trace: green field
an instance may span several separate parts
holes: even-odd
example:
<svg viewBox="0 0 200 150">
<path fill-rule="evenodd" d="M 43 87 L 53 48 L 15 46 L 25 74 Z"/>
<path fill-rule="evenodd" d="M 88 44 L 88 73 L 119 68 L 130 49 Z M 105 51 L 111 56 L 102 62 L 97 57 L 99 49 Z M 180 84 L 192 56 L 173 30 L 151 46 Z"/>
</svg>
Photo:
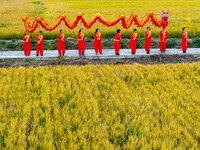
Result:
<svg viewBox="0 0 200 150">
<path fill-rule="evenodd" d="M 170 9 L 171 15 L 169 21 L 169 25 L 168 29 L 170 33 L 170 37 L 180 37 L 181 28 L 185 26 L 188 27 L 189 35 L 191 37 L 195 37 L 200 36 L 200 0 L 141 0 L 89 0 L 86 1 L 80 0 L 16 0 L 1 0 L 0 15 L 0 39 L 9 39 L 20 38 L 24 31 L 25 30 L 22 22 L 18 20 L 18 18 L 25 15 L 30 16 L 32 22 L 37 15 L 43 17 L 49 24 L 53 22 L 60 14 L 66 14 L 73 21 L 78 12 L 83 12 L 89 21 L 96 13 L 100 13 L 106 18 L 111 20 L 117 17 L 120 13 L 124 13 L 128 18 L 132 12 L 136 12 L 139 16 L 141 18 L 150 10 L 154 11 L 157 17 L 160 18 L 161 11 L 164 9 Z M 121 28 L 121 24 L 110 28 L 105 27 L 98 23 L 90 29 L 85 30 L 87 36 L 91 37 L 96 27 L 100 28 L 104 35 L 104 37 L 113 37 L 114 32 L 117 28 Z M 46 39 L 52 39 L 56 38 L 57 33 L 60 29 L 64 29 L 67 36 L 76 37 L 78 31 L 83 25 L 81 24 L 73 30 L 69 30 L 62 24 L 53 32 L 45 32 Z M 122 29 L 123 36 L 127 38 L 134 26 L 128 30 Z M 158 36 L 159 29 L 153 27 L 151 23 L 147 24 L 152 27 L 152 29 L 154 36 Z M 145 27 L 139 30 L 139 35 L 143 37 Z M 187 24 L 186 18 L 190 18 L 191 22 Z M 42 28 L 38 28 L 37 32 Z"/>
</svg>

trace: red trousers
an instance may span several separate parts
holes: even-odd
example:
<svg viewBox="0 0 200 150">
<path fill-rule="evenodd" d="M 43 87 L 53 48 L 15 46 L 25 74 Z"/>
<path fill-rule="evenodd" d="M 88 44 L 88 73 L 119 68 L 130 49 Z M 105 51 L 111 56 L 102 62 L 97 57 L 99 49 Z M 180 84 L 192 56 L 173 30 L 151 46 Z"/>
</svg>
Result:
<svg viewBox="0 0 200 150">
<path fill-rule="evenodd" d="M 166 52 L 166 42 L 160 42 L 160 51 L 162 52 Z"/>
<path fill-rule="evenodd" d="M 119 54 L 120 50 L 120 42 L 114 42 L 115 54 Z"/>
<path fill-rule="evenodd" d="M 78 48 L 78 53 L 81 54 L 85 54 L 85 49 L 81 48 Z"/>
<path fill-rule="evenodd" d="M 102 45 L 100 41 L 98 41 L 93 44 L 95 48 L 95 53 L 98 54 L 98 53 L 102 54 Z"/>
<path fill-rule="evenodd" d="M 65 54 L 65 49 L 58 49 L 58 53 L 59 55 L 64 54 Z"/>
<path fill-rule="evenodd" d="M 145 42 L 144 46 L 146 51 L 146 52 L 150 52 L 151 42 L 150 40 L 146 39 Z"/>
<path fill-rule="evenodd" d="M 136 53 L 136 50 L 137 42 L 133 40 L 131 40 L 129 46 L 131 49 L 132 53 Z"/>
<path fill-rule="evenodd" d="M 188 47 L 188 41 L 186 40 L 182 40 L 181 47 L 182 45 L 182 51 L 186 51 Z"/>
<path fill-rule="evenodd" d="M 24 49 L 24 55 L 26 56 L 30 56 L 31 52 L 30 50 L 26 49 Z"/>
<path fill-rule="evenodd" d="M 39 43 L 41 44 L 37 44 L 36 47 L 36 55 L 40 55 L 43 56 L 44 47 L 43 43 Z"/>
<path fill-rule="evenodd" d="M 59 40 L 58 41 L 57 48 L 59 56 L 60 55 L 65 54 L 65 41 Z"/>
<path fill-rule="evenodd" d="M 79 40 L 81 41 L 78 41 L 78 50 L 79 56 L 81 54 L 85 54 L 86 45 L 84 41 L 83 40 Z"/>
<path fill-rule="evenodd" d="M 30 56 L 31 52 L 31 44 L 29 43 L 24 43 L 23 48 L 25 57 L 26 56 Z"/>
</svg>

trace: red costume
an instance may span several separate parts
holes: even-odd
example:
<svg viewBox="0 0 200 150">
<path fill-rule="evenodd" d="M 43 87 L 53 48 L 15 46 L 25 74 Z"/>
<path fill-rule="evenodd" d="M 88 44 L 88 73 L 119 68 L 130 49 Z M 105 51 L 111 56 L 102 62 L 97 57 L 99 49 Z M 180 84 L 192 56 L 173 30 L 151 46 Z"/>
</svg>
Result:
<svg viewBox="0 0 200 150">
<path fill-rule="evenodd" d="M 24 35 L 22 39 L 23 39 L 24 43 L 24 44 L 22 48 L 24 51 L 24 55 L 26 56 L 30 56 L 31 52 L 31 45 L 30 41 L 31 41 L 30 35 Z"/>
<path fill-rule="evenodd" d="M 58 54 L 60 55 L 64 55 L 65 53 L 65 44 L 66 38 L 64 34 L 60 33 L 58 35 L 58 42 L 57 46 Z"/>
<path fill-rule="evenodd" d="M 39 55 L 43 56 L 44 46 L 43 41 L 44 43 L 44 36 L 39 34 L 36 36 L 36 42 L 37 40 L 36 47 L 36 55 L 38 56 Z"/>
<path fill-rule="evenodd" d="M 137 53 L 136 52 L 137 43 L 138 37 L 137 33 L 133 32 L 132 32 L 130 36 L 130 39 L 129 48 L 131 48 L 133 54 Z"/>
<path fill-rule="evenodd" d="M 151 31 L 146 31 L 145 34 L 145 44 L 144 45 L 146 52 L 150 52 L 151 43 L 152 35 Z"/>
<path fill-rule="evenodd" d="M 122 37 L 120 33 L 116 33 L 114 41 L 115 54 L 119 54 L 120 48 L 120 42 L 122 38 Z"/>
<path fill-rule="evenodd" d="M 168 37 L 168 31 L 164 30 L 165 31 L 161 30 L 160 33 L 160 51 L 162 52 L 166 52 L 166 45 Z"/>
<path fill-rule="evenodd" d="M 85 53 L 86 45 L 84 41 L 85 37 L 83 33 L 79 32 L 81 33 L 78 33 L 78 52 L 80 56 L 81 54 L 84 55 Z"/>
<path fill-rule="evenodd" d="M 182 34 L 182 41 L 181 44 L 183 53 L 184 52 L 186 52 L 188 45 L 188 36 L 187 32 L 183 31 Z"/>
<path fill-rule="evenodd" d="M 168 9 L 168 11 L 164 10 L 162 12 L 162 17 L 161 15 L 162 21 L 162 25 L 165 29 L 168 25 L 168 20 L 170 13 Z"/>
<path fill-rule="evenodd" d="M 94 40 L 93 45 L 95 48 L 95 53 L 98 54 L 98 53 L 102 54 L 102 41 L 101 43 L 102 39 L 102 34 L 97 32 L 97 33 L 94 34 Z"/>
</svg>

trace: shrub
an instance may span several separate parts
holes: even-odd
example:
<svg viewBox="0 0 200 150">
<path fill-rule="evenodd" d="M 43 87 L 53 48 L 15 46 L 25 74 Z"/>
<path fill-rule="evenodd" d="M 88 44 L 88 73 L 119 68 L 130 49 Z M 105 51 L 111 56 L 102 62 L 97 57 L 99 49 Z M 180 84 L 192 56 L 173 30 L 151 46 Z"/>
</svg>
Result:
<svg viewBox="0 0 200 150">
<path fill-rule="evenodd" d="M 17 46 L 16 42 L 14 42 L 10 41 L 12 42 L 7 42 L 6 47 L 9 49 L 15 49 Z"/>
</svg>

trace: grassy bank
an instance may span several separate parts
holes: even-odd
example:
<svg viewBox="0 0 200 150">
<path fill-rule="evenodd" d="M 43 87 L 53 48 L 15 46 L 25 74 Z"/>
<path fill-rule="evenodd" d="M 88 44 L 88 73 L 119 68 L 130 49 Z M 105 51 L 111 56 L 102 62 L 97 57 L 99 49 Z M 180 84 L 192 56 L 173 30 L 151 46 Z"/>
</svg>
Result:
<svg viewBox="0 0 200 150">
<path fill-rule="evenodd" d="M 78 58 L 60 57 L 48 58 L 44 59 L 32 58 L 18 58 L 20 59 L 15 58 L 11 59 L 11 58 L 6 59 L 6 58 L 0 60 L 0 68 L 9 68 L 28 67 L 32 67 L 51 66 L 61 66 L 59 65 L 66 66 L 76 66 L 95 65 L 106 65 L 104 64 L 111 65 L 129 64 L 133 65 L 138 64 L 146 65 L 165 64 L 189 63 L 199 62 L 200 64 L 200 59 L 198 56 L 188 55 L 179 55 L 175 54 L 177 55 L 161 55 L 143 56 L 139 56 L 131 58 L 126 58 L 118 59 L 112 58 L 114 59 L 89 59 L 82 57 Z"/>
</svg>

